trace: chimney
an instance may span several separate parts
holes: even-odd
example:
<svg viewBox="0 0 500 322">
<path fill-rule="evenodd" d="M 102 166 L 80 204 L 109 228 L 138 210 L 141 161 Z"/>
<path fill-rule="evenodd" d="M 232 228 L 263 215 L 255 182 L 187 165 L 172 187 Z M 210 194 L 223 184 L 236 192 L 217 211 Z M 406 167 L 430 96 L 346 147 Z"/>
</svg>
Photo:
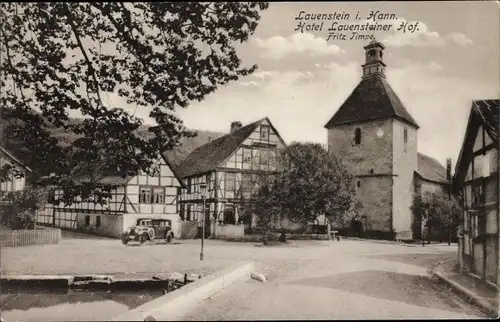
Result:
<svg viewBox="0 0 500 322">
<path fill-rule="evenodd" d="M 236 121 L 231 123 L 230 133 L 234 133 L 236 131 L 240 128 L 242 127 L 242 123 L 238 121 Z"/>
</svg>

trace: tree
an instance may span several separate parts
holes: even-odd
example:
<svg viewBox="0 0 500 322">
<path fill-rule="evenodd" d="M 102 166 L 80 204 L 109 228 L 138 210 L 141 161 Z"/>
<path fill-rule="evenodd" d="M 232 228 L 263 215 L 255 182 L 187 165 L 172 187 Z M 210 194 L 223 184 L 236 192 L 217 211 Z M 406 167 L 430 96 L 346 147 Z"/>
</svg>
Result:
<svg viewBox="0 0 500 322">
<path fill-rule="evenodd" d="M 251 225 L 253 214 L 257 215 L 256 224 L 263 236 L 263 240 L 264 244 L 267 244 L 269 232 L 274 228 L 276 222 L 282 222 L 283 218 L 278 198 L 281 197 L 277 194 L 273 194 L 272 189 L 276 173 L 273 171 L 257 171 L 252 174 L 250 184 L 252 188 L 250 190 L 248 195 L 240 191 L 240 199 L 241 207 L 240 220 Z"/>
<path fill-rule="evenodd" d="M 323 214 L 327 217 L 329 222 L 339 221 L 357 206 L 355 191 L 354 177 L 347 169 L 339 158 L 327 152 L 320 144 L 312 143 L 291 143 L 282 155 L 284 168 L 279 177 L 279 187 L 285 191 L 287 196 L 283 201 L 283 208 L 290 220 L 300 223 L 305 226 L 314 221 L 318 215 Z"/>
<path fill-rule="evenodd" d="M 346 216 L 353 211 L 358 203 L 355 194 L 354 178 L 338 158 L 328 153 L 320 144 L 312 143 L 301 143 L 295 142 L 288 146 L 280 153 L 278 169 L 272 180 L 267 182 L 254 202 L 262 213 L 262 220 L 267 221 L 288 219 L 293 222 L 298 223 L 305 228 L 319 216 L 323 214 L 327 217 L 329 222 L 340 221 Z"/>
<path fill-rule="evenodd" d="M 9 140 L 22 146 L 27 165 L 32 167 L 37 182 L 44 185 L 53 184 L 64 187 L 73 184 L 73 178 L 93 172 L 98 163 L 102 171 L 126 176 L 135 174 L 141 169 L 148 173 L 154 170 L 154 161 L 159 152 L 171 149 L 178 145 L 180 138 L 194 135 L 174 113 L 177 108 L 185 108 L 192 100 L 201 100 L 221 86 L 253 72 L 257 66 L 243 67 L 235 47 L 235 43 L 247 41 L 254 31 L 260 18 L 260 11 L 267 9 L 268 4 L 263 2 L 241 3 L 158 2 L 136 3 L 123 2 L 89 3 L 36 2 L 32 3 L 1 3 L 0 8 L 0 62 L 2 94 L 0 100 L 2 119 L 8 120 L 1 137 L 8 133 Z M 113 106 L 104 100 L 110 92 L 138 109 L 147 109 L 157 125 L 150 127 L 151 137 L 146 139 L 136 132 L 143 122 L 121 106 Z M 68 146 L 61 145 L 60 139 L 51 134 L 48 128 L 60 128 L 77 135 L 77 139 Z M 73 113 L 82 118 L 78 123 L 71 120 Z M 54 173 L 49 180 L 38 180 Z M 98 181 L 90 174 L 91 183 Z M 78 189 L 71 189 L 78 195 Z"/>
<path fill-rule="evenodd" d="M 0 224 L 5 227 L 16 230 L 19 229 L 33 229 L 35 225 L 35 220 L 36 211 L 42 207 L 46 199 L 44 192 L 39 189 L 28 188 L 18 191 L 0 192 Z"/>
<path fill-rule="evenodd" d="M 442 237 L 444 233 L 450 233 L 450 228 L 452 232 L 462 221 L 463 212 L 456 199 L 450 198 L 442 192 L 425 192 L 422 194 L 418 194 L 414 197 L 411 209 L 414 216 L 421 219 L 424 224 L 424 228 L 422 232 L 422 239 L 427 239 L 429 243 L 431 237 L 431 233 L 438 231 Z"/>
</svg>

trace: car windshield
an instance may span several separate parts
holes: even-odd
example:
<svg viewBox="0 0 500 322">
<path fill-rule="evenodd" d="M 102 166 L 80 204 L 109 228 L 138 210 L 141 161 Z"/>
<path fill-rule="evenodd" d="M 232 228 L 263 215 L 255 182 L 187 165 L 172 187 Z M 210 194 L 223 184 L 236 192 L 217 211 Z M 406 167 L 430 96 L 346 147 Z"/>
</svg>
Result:
<svg viewBox="0 0 500 322">
<path fill-rule="evenodd" d="M 140 220 L 138 224 L 142 226 L 149 226 L 151 225 L 151 221 L 149 220 Z"/>
</svg>

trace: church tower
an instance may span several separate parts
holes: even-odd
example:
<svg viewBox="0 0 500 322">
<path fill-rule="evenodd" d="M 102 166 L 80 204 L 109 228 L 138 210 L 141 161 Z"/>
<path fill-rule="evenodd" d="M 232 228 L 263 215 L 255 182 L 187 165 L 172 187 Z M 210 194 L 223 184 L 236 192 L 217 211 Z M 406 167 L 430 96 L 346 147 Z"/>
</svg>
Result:
<svg viewBox="0 0 500 322">
<path fill-rule="evenodd" d="M 419 126 L 407 110 L 387 81 L 385 73 L 386 65 L 383 60 L 384 45 L 374 39 L 365 48 L 365 62 L 362 66 L 362 77 L 360 82 L 325 126 L 328 132 L 328 151 L 341 158 L 356 178 L 357 197 L 362 203 L 361 215 L 352 222 L 352 229 L 366 236 L 375 235 L 389 239 L 393 239 L 396 235 L 401 239 L 412 239 L 412 214 L 410 209 L 413 196 L 413 181 L 414 173 L 417 169 L 417 134 Z"/>
</svg>

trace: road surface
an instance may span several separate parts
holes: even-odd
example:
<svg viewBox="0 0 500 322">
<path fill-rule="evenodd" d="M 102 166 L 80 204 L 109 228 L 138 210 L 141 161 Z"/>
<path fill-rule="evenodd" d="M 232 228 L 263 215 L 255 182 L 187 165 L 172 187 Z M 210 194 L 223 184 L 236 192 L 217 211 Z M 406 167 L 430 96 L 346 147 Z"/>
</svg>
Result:
<svg viewBox="0 0 500 322">
<path fill-rule="evenodd" d="M 261 283 L 253 280 L 235 285 L 205 301 L 194 311 L 184 318 L 189 321 L 200 320 L 323 319 L 425 319 L 443 318 L 470 319 L 485 318 L 483 314 L 440 284 L 429 275 L 428 268 L 446 256 L 454 256 L 457 247 L 439 246 L 415 247 L 347 240 L 324 247 L 320 247 L 309 250 L 307 262 L 302 261 L 299 266 L 290 266 L 268 272 L 269 279 L 267 283 Z"/>
</svg>

